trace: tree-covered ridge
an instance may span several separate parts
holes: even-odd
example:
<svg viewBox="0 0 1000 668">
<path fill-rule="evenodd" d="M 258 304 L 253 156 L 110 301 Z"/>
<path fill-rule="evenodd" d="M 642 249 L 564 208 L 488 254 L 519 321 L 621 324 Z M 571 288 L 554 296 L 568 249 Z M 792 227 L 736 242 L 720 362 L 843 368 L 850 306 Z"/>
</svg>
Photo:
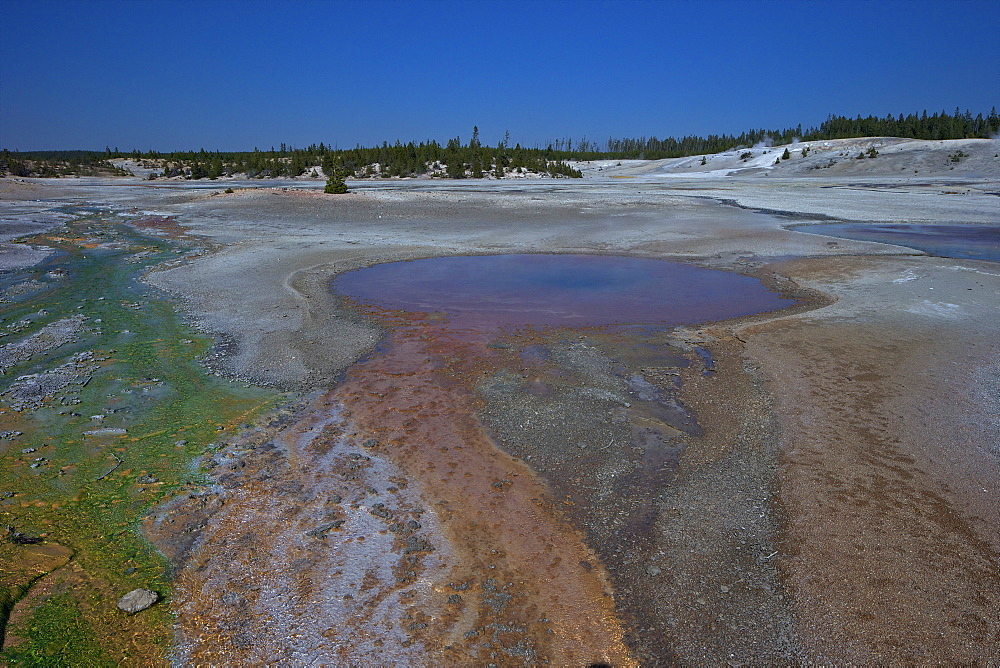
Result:
<svg viewBox="0 0 1000 668">
<path fill-rule="evenodd" d="M 344 177 L 367 178 L 413 177 L 427 175 L 438 178 L 496 178 L 529 173 L 553 176 L 579 177 L 583 175 L 566 162 L 576 160 L 619 159 L 661 159 L 713 153 L 765 143 L 786 144 L 797 138 L 803 141 L 860 137 L 887 136 L 932 140 L 994 137 L 1000 134 L 1000 117 L 994 107 L 986 117 L 961 111 L 917 114 L 858 117 L 832 116 L 815 128 L 756 129 L 733 135 L 670 137 L 609 138 L 603 146 L 588 140 L 559 139 L 543 147 L 510 146 L 509 136 L 493 147 L 481 144 L 477 127 L 465 145 L 458 136 L 442 145 L 432 140 L 345 149 L 334 148 L 321 143 L 299 149 L 281 144 L 279 149 L 227 152 L 205 150 L 163 153 L 151 150 L 124 152 L 108 148 L 105 152 L 81 151 L 55 151 L 20 153 L 4 150 L 0 158 L 0 173 L 21 176 L 54 176 L 114 172 L 111 160 L 129 158 L 143 163 L 159 177 L 215 178 L 245 174 L 248 178 L 318 176 L 317 167 L 326 175 L 335 173 Z"/>
<path fill-rule="evenodd" d="M 830 115 L 819 127 L 803 130 L 802 126 L 777 130 L 750 130 L 737 135 L 710 135 L 706 137 L 690 136 L 679 139 L 671 137 L 661 140 L 656 138 L 608 139 L 604 153 L 594 152 L 594 156 L 605 157 L 613 156 L 626 158 L 657 159 L 716 153 L 736 148 L 753 146 L 762 142 L 786 145 L 796 139 L 807 141 L 881 136 L 933 140 L 977 138 L 991 138 L 1000 133 L 1000 118 L 995 107 L 986 118 L 981 113 L 974 117 L 968 110 L 963 114 L 957 107 L 952 115 L 944 111 L 928 116 L 926 110 L 920 115 L 914 113 L 882 118 L 874 116 L 852 118 Z"/>
</svg>

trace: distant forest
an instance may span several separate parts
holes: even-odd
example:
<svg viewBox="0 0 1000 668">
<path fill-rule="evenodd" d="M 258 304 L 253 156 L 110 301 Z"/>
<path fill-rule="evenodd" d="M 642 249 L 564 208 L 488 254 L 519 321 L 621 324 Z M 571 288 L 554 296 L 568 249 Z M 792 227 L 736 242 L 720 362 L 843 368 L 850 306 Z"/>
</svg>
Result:
<svg viewBox="0 0 1000 668">
<path fill-rule="evenodd" d="M 149 178 L 178 177 L 198 180 L 245 174 L 248 178 L 320 176 L 314 169 L 319 166 L 327 176 L 367 178 L 413 177 L 427 174 L 441 178 L 500 178 L 513 174 L 535 173 L 555 177 L 582 177 L 567 161 L 610 159 L 662 159 L 714 153 L 761 144 L 787 144 L 798 138 L 803 141 L 884 136 L 934 140 L 996 137 L 1000 132 L 1000 117 L 994 107 L 986 117 L 965 112 L 921 114 L 858 117 L 830 116 L 817 128 L 753 129 L 737 135 L 670 137 L 609 138 L 603 145 L 583 138 L 575 142 L 569 138 L 552 141 L 545 148 L 510 146 L 509 136 L 493 147 L 481 144 L 477 127 L 466 144 L 457 137 L 442 145 L 436 141 L 399 143 L 349 149 L 332 148 L 321 142 L 301 149 L 288 146 L 246 152 L 194 151 L 163 153 L 151 150 L 123 152 L 109 147 L 104 151 L 54 151 L 20 152 L 4 149 L 0 155 L 0 175 L 52 177 L 74 175 L 127 174 L 113 165 L 115 159 L 131 158 L 155 170 Z"/>
</svg>

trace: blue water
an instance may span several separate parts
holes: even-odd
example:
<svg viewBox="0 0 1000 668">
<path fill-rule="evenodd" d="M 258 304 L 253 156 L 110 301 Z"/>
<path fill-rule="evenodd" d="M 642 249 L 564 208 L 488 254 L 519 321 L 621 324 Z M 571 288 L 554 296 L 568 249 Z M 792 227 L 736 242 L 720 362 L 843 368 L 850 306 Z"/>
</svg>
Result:
<svg viewBox="0 0 1000 668">
<path fill-rule="evenodd" d="M 795 226 L 794 231 L 811 233 L 853 240 L 878 242 L 908 247 L 933 255 L 941 257 L 982 260 L 1000 262 L 1000 226 L 964 225 L 863 224 L 856 223 Z"/>
<path fill-rule="evenodd" d="M 520 254 L 510 255 L 442 257 L 404 262 L 388 263 L 344 273 L 333 281 L 332 289 L 341 294 L 382 309 L 441 313 L 454 325 L 477 328 L 532 326 L 594 326 L 637 324 L 666 325 L 689 324 L 726 319 L 785 308 L 796 303 L 767 289 L 759 280 L 743 275 L 662 260 L 613 256 Z"/>
</svg>

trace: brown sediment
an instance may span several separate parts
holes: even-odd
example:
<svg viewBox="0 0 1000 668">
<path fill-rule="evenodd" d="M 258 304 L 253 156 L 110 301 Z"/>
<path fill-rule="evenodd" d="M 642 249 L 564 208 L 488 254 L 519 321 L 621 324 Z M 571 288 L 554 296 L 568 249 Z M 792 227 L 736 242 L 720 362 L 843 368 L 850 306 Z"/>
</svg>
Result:
<svg viewBox="0 0 1000 668">
<path fill-rule="evenodd" d="M 147 523 L 146 532 L 177 565 L 173 604 L 178 613 L 179 657 L 189 663 L 298 661 L 358 663 L 411 662 L 587 665 L 591 663 L 632 664 L 603 566 L 562 512 L 561 504 L 522 462 L 496 448 L 475 418 L 476 399 L 472 387 L 488 357 L 485 341 L 448 332 L 430 320 L 397 326 L 378 354 L 350 370 L 341 386 L 313 399 L 274 424 L 248 432 L 207 461 L 219 486 L 179 498 Z"/>
<path fill-rule="evenodd" d="M 479 402 L 472 389 L 488 368 L 488 350 L 481 334 L 462 335 L 427 319 L 395 327 L 383 352 L 351 370 L 338 392 L 354 423 L 378 443 L 377 449 L 420 484 L 423 498 L 435 506 L 455 559 L 447 565 L 450 580 L 488 583 L 483 589 L 501 591 L 500 598 L 483 596 L 478 606 L 467 613 L 474 633 L 483 635 L 485 629 L 503 629 L 503 637 L 493 639 L 497 647 L 487 652 L 478 641 L 450 658 L 496 659 L 496 649 L 517 646 L 526 658 L 563 665 L 597 663 L 632 664 L 623 640 L 623 631 L 603 568 L 579 531 L 564 517 L 560 506 L 571 502 L 557 499 L 524 463 L 497 448 L 474 416 Z"/>
<path fill-rule="evenodd" d="M 146 215 L 129 222 L 130 225 L 146 233 L 163 238 L 176 241 L 189 241 L 205 242 L 204 238 L 192 234 L 189 229 L 182 226 L 175 216 Z"/>
<path fill-rule="evenodd" d="M 838 307 L 853 316 L 838 323 L 822 312 L 750 327 L 740 333 L 749 341 L 748 354 L 763 362 L 782 432 L 781 500 L 786 512 L 785 542 L 779 562 L 793 598 L 804 654 L 813 660 L 840 663 L 995 662 L 1000 630 L 1000 540 L 996 500 L 987 491 L 995 472 L 995 458 L 979 453 L 972 419 L 952 422 L 962 411 L 941 411 L 941 397 L 951 393 L 953 402 L 961 399 L 967 369 L 940 361 L 982 354 L 964 341 L 973 328 L 959 329 L 948 318 L 866 309 L 851 293 Z M 782 270 L 812 282 L 864 281 L 875 265 L 869 258 L 848 261 L 800 261 L 784 265 Z M 901 273 L 905 277 L 897 291 L 922 289 Z M 936 299 L 952 300 L 939 283 Z M 901 268 L 926 266 L 900 260 Z"/>
<path fill-rule="evenodd" d="M 37 582 L 48 574 L 66 565 L 73 556 L 73 550 L 57 543 L 43 540 L 39 537 L 28 537 L 26 543 L 24 537 L 19 541 L 12 538 L 17 535 L 9 526 L 2 542 L 0 542 L 0 560 L 5 566 L 0 572 L 0 593 L 4 594 L 0 600 L 0 649 L 16 644 L 18 639 L 6 634 L 9 616 L 13 616 L 17 605 L 30 591 Z"/>
</svg>

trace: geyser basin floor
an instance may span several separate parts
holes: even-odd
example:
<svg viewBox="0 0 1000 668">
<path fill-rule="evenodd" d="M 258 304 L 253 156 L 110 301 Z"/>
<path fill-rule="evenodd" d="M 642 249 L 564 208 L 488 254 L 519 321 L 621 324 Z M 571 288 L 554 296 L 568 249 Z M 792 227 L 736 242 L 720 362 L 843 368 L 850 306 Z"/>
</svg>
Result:
<svg viewBox="0 0 1000 668">
<path fill-rule="evenodd" d="M 433 514 L 435 523 L 424 522 L 419 541 L 436 555 L 435 564 L 417 559 L 402 542 L 398 577 L 369 583 L 385 597 L 402 596 L 408 622 L 396 633 L 384 632 L 383 656 L 406 657 L 410 646 L 445 663 L 514 659 L 572 665 L 606 661 L 616 665 L 671 656 L 671 639 L 661 600 L 687 601 L 687 594 L 646 584 L 665 554 L 656 536 L 663 496 L 684 487 L 671 487 L 685 445 L 692 440 L 710 441 L 678 396 L 682 378 L 711 376 L 697 336 L 670 335 L 666 326 L 742 316 L 795 303 L 768 291 L 757 279 L 659 260 L 583 255 L 509 255 L 438 258 L 380 265 L 340 275 L 333 288 L 364 304 L 389 325 L 391 333 L 375 355 L 347 371 L 345 381 L 327 398 L 341 405 L 354 439 L 369 456 L 384 458 Z M 717 583 L 760 579 L 773 592 L 779 585 L 737 557 L 687 564 L 685 571 Z M 747 628 L 742 611 L 768 609 L 775 634 L 789 616 L 778 600 L 763 600 L 747 587 L 738 612 L 726 615 L 732 628 Z M 668 615 L 689 625 L 703 623 L 685 602 Z M 754 518 L 764 545 L 773 528 L 767 512 L 758 512 Z M 731 487 L 725 493 L 740 506 L 751 502 Z M 375 512 L 395 512 L 396 503 L 381 502 Z M 339 529 L 350 534 L 360 529 L 348 520 Z M 352 651 L 332 642 L 328 651 Z M 712 503 L 717 518 L 726 502 Z"/>
<path fill-rule="evenodd" d="M 588 534 L 612 537 L 593 544 L 613 579 L 633 654 L 646 665 L 804 664 L 990 663 L 1000 632 L 1000 547 L 996 460 L 975 453 L 996 445 L 1000 283 L 995 266 L 964 260 L 860 254 L 896 250 L 783 229 L 790 219 L 764 210 L 869 222 L 997 225 L 1000 207 L 995 178 L 978 180 L 971 194 L 951 195 L 921 167 L 918 178 L 893 178 L 893 187 L 858 188 L 858 180 L 814 170 L 806 176 L 659 182 L 564 180 L 511 192 L 503 181 L 453 183 L 380 180 L 358 194 L 336 197 L 264 187 L 228 195 L 155 182 L 66 179 L 26 182 L 0 178 L 1 209 L 37 210 L 37 198 L 62 197 L 124 211 L 134 207 L 174 215 L 183 228 L 208 237 L 221 251 L 149 274 L 147 280 L 174 295 L 183 313 L 234 342 L 212 363 L 233 377 L 325 394 L 341 371 L 367 350 L 370 329 L 339 307 L 329 291 L 331 275 L 370 264 L 446 254 L 557 252 L 701 256 L 721 268 L 756 266 L 837 298 L 834 304 L 797 315 L 775 313 L 773 326 L 729 322 L 676 335 L 677 346 L 702 345 L 693 335 L 707 333 L 716 371 L 676 365 L 651 347 L 650 359 L 630 357 L 643 349 L 585 331 L 555 331 L 545 340 L 498 340 L 490 350 L 507 358 L 493 377 L 455 369 L 450 377 L 490 390 L 480 414 L 491 433 L 527 433 L 514 452 L 545 478 L 561 508 Z M 440 592 L 401 585 L 397 595 L 385 596 L 386 565 L 448 557 L 445 541 L 431 554 L 380 551 L 385 542 L 434 541 L 434 504 L 409 505 L 418 486 L 381 482 L 387 464 L 347 416 L 335 421 L 338 399 L 321 396 L 279 412 L 251 450 L 258 429 L 188 439 L 197 453 L 214 443 L 202 470 L 213 486 L 185 489 L 176 501 L 202 515 L 171 514 L 161 523 L 166 535 L 204 547 L 171 559 L 179 574 L 172 598 L 138 616 L 121 617 L 110 595 L 84 618 L 106 648 L 139 636 L 105 631 L 169 609 L 183 627 L 179 643 L 203 642 L 205 663 L 311 662 L 322 649 L 312 634 L 328 634 L 368 663 L 432 663 L 419 638 L 438 638 L 439 621 L 418 619 L 403 603 L 427 595 L 457 615 L 482 610 L 496 620 L 526 601 L 502 606 L 508 582 L 484 573 Z M 668 491 L 653 499 L 645 487 L 620 483 L 640 457 L 629 443 L 629 379 L 666 387 L 673 373 L 682 377 L 679 399 L 698 420 L 705 436 L 688 438 Z M 470 642 L 500 666 L 518 661 L 500 647 L 484 648 L 509 627 L 500 621 Z M 617 527 L 643 508 L 652 514 L 649 550 Z M 155 436 L 130 445 L 126 464 L 94 487 L 136 476 L 134 448 L 152 446 Z M 379 557 L 360 571 L 324 568 L 352 553 Z M 130 316 L 117 327 L 102 313 L 104 331 L 138 330 L 130 318 L 147 316 L 107 296 Z M 874 461 L 892 444 L 913 460 Z M 948 142 L 938 142 L 940 172 L 949 176 Z M 405 653 L 385 650 L 386 640 L 399 647 L 397 631 L 413 641 Z M 218 577 L 205 589 L 196 586 L 206 563 Z M 246 559 L 250 571 L 228 578 L 225 569 Z M 352 440 L 331 445 L 329 467 L 323 459 L 323 438 Z M 136 415 L 136 436 L 159 430 Z M 49 528 L 19 521 L 17 529 L 38 535 Z M 762 267 L 773 256 L 811 259 Z M 20 519 L 45 509 L 23 507 L 13 498 Z M 522 652 L 514 637 L 499 637 L 504 648 Z M 197 619 L 189 600 L 217 618 Z M 61 646 L 66 634 L 48 633 L 51 646 Z M 298 656 L 284 651 L 285 641 L 303 648 Z M 93 510 L 107 515 L 125 503 Z M 143 376 L 170 379 L 154 368 Z M 742 209 L 709 198 L 734 199 Z"/>
<path fill-rule="evenodd" d="M 340 275 L 334 288 L 368 304 L 391 331 L 374 355 L 348 369 L 339 386 L 315 399 L 300 418 L 259 437 L 283 447 L 242 448 L 232 456 L 245 462 L 219 478 L 230 498 L 212 511 L 213 519 L 177 585 L 184 660 L 270 662 L 281 657 L 336 662 L 590 664 L 628 665 L 673 655 L 668 616 L 687 627 L 707 621 L 688 599 L 693 590 L 685 579 L 650 587 L 646 580 L 666 564 L 656 529 L 664 494 L 685 488 L 673 483 L 686 443 L 734 436 L 718 429 L 707 438 L 679 396 L 682 381 L 710 385 L 712 373 L 699 350 L 707 341 L 668 333 L 665 326 L 743 315 L 793 304 L 745 276 L 662 261 L 606 256 L 516 255 L 439 258 L 381 265 Z M 749 521 L 762 545 L 735 556 L 696 563 L 678 553 L 669 560 L 718 588 L 735 581 L 760 581 L 733 594 L 743 602 L 726 617 L 733 629 L 746 629 L 764 609 L 774 630 L 791 618 L 777 597 L 757 593 L 779 588 L 773 577 L 747 561 L 769 551 L 773 522 L 760 508 Z M 246 522 L 262 498 L 277 499 L 282 510 L 279 528 L 254 535 L 254 549 L 224 561 L 211 558 L 246 540 Z M 720 508 L 754 505 L 743 491 L 729 486 L 723 499 L 698 493 L 704 527 L 730 516 Z M 172 517 L 203 525 L 204 505 L 184 501 Z M 255 619 L 286 630 L 249 643 Z M 214 603 L 225 588 L 256 613 Z M 174 542 L 159 526 L 149 529 L 170 554 Z M 203 635 L 204 626 L 228 629 L 224 634 Z M 662 600 L 681 601 L 664 616 Z M 741 461 L 742 476 L 756 467 Z M 266 567 L 259 559 L 283 556 Z"/>
</svg>

